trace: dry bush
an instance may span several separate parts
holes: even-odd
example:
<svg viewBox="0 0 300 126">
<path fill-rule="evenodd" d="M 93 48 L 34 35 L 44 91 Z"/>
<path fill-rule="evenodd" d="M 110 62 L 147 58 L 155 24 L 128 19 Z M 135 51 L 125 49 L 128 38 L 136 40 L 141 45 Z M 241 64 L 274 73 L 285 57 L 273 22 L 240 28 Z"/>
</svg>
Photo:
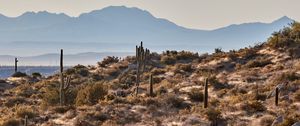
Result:
<svg viewBox="0 0 300 126">
<path fill-rule="evenodd" d="M 290 71 L 290 72 L 283 73 L 273 81 L 278 84 L 281 83 L 289 81 L 294 81 L 300 79 L 299 75 L 298 77 L 297 74 L 294 72 Z"/>
<path fill-rule="evenodd" d="M 16 106 L 16 113 L 17 117 L 21 118 L 25 118 L 26 114 L 28 117 L 29 118 L 33 118 L 37 115 L 36 114 L 31 107 L 25 106 Z"/>
<path fill-rule="evenodd" d="M 296 117 L 290 116 L 286 116 L 288 117 L 285 117 L 283 122 L 278 125 L 279 126 L 291 126 L 298 121 L 300 121 L 299 117 L 300 118 L 299 116 L 295 118 Z"/>
<path fill-rule="evenodd" d="M 119 61 L 119 57 L 112 56 L 108 56 L 105 58 L 100 62 L 98 62 L 98 65 L 101 67 L 106 67 L 110 64 L 114 63 L 118 63 Z"/>
<path fill-rule="evenodd" d="M 244 102 L 241 106 L 241 109 L 245 111 L 249 114 L 252 114 L 258 112 L 262 112 L 266 111 L 266 107 L 261 103 L 263 102 L 257 101 L 249 101 Z"/>
<path fill-rule="evenodd" d="M 30 97 L 32 95 L 36 93 L 36 92 L 32 87 L 32 85 L 28 84 L 23 84 L 13 89 L 13 91 L 17 94 L 15 95 L 26 97 Z"/>
<path fill-rule="evenodd" d="M 176 58 L 171 56 L 162 56 L 161 61 L 159 61 L 163 64 L 170 65 L 172 65 L 176 63 Z"/>
<path fill-rule="evenodd" d="M 12 118 L 10 118 L 6 120 L 1 123 L 1 126 L 20 126 L 22 124 L 20 120 L 18 119 Z"/>
<path fill-rule="evenodd" d="M 194 88 L 189 92 L 188 91 L 188 95 L 191 100 L 194 101 L 200 102 L 201 101 L 202 103 L 204 96 L 203 92 L 198 89 Z"/>
<path fill-rule="evenodd" d="M 187 51 L 181 51 L 176 54 L 178 55 L 175 55 L 177 60 L 192 60 L 198 58 L 199 58 L 199 57 L 198 53 L 195 53 Z"/>
<path fill-rule="evenodd" d="M 22 104 L 27 103 L 26 99 L 23 97 L 14 97 L 7 99 L 5 103 L 4 101 L 4 106 L 9 107 L 11 107 L 18 104 Z"/>
<path fill-rule="evenodd" d="M 181 71 L 188 72 L 193 72 L 193 69 L 191 64 L 176 64 L 175 67 L 175 73 L 180 73 Z"/>
<path fill-rule="evenodd" d="M 75 109 L 71 106 L 56 106 L 52 108 L 53 111 L 57 113 L 64 113 L 70 110 L 71 109 Z"/>
<path fill-rule="evenodd" d="M 218 79 L 217 80 L 216 76 L 211 76 L 213 77 L 209 78 L 209 84 L 210 84 L 215 88 L 213 89 L 217 90 L 228 88 L 231 88 L 231 86 L 225 83 L 220 83 Z"/>
<path fill-rule="evenodd" d="M 260 120 L 260 125 L 263 126 L 271 126 L 272 124 L 275 119 L 274 117 L 270 115 L 265 115 L 267 116 L 263 116 Z"/>
<path fill-rule="evenodd" d="M 244 59 L 250 59 L 256 56 L 257 56 L 257 51 L 255 49 L 249 48 L 243 48 L 245 49 L 240 49 L 238 52 L 239 57 L 243 58 Z"/>
<path fill-rule="evenodd" d="M 162 101 L 159 102 L 164 103 L 165 103 L 165 105 L 173 108 L 184 109 L 192 107 L 188 104 L 186 103 L 185 103 L 183 99 L 180 98 L 174 94 L 168 94 L 161 99 Z"/>
<path fill-rule="evenodd" d="M 300 90 L 298 90 L 294 95 L 294 100 L 298 102 L 300 102 Z"/>
<path fill-rule="evenodd" d="M 85 84 L 78 92 L 76 99 L 76 105 L 78 106 L 87 104 L 88 105 L 92 105 L 98 102 L 98 100 L 104 99 L 108 92 L 107 89 L 106 85 L 102 82 L 96 82 L 98 83 L 93 83 Z"/>
<path fill-rule="evenodd" d="M 60 98 L 59 93 L 59 84 L 55 84 L 54 83 L 50 84 L 42 90 L 44 90 L 44 93 L 42 95 L 42 105 L 47 106 L 58 105 L 59 103 Z M 65 101 L 66 99 L 65 103 L 69 105 L 73 105 L 75 103 L 75 99 L 77 94 L 77 89 L 73 88 L 72 88 L 68 89 L 68 90 L 65 95 Z"/>
<path fill-rule="evenodd" d="M 259 58 L 261 59 L 258 59 L 252 60 L 248 62 L 243 66 L 246 68 L 252 68 L 259 67 L 263 67 L 269 64 L 272 64 L 271 60 L 267 59 Z"/>
<path fill-rule="evenodd" d="M 208 120 L 213 121 L 213 122 L 218 120 L 222 118 L 221 113 L 221 111 L 217 109 L 213 108 L 208 108 L 205 112 L 205 114 Z"/>
<path fill-rule="evenodd" d="M 153 76 L 163 74 L 167 71 L 164 69 L 159 68 L 155 68 L 151 70 L 152 75 L 155 75 Z"/>
</svg>

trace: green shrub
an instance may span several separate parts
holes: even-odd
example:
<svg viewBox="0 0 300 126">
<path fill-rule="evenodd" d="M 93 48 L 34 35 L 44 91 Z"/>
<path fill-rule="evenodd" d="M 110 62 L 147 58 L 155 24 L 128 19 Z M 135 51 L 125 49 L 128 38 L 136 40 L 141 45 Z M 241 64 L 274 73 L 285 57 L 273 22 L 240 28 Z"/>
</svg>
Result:
<svg viewBox="0 0 300 126">
<path fill-rule="evenodd" d="M 49 85 L 47 86 L 49 87 L 46 87 L 43 94 L 42 93 L 42 97 L 43 105 L 49 106 L 47 105 L 58 105 L 60 100 L 59 91 L 59 84 L 51 84 Z M 65 102 L 67 105 L 71 105 L 75 103 L 75 99 L 77 94 L 77 89 L 73 88 L 71 88 L 66 92 L 65 97 Z"/>
<path fill-rule="evenodd" d="M 32 72 L 32 77 L 37 78 L 41 78 L 43 76 L 38 72 L 34 72 L 33 74 Z"/>
<path fill-rule="evenodd" d="M 85 84 L 78 92 L 76 99 L 76 105 L 78 105 L 78 106 L 87 104 L 88 105 L 92 105 L 98 102 L 98 100 L 104 99 L 108 92 L 107 89 L 106 84 L 105 86 L 103 82 L 99 82 L 95 83 Z"/>
</svg>

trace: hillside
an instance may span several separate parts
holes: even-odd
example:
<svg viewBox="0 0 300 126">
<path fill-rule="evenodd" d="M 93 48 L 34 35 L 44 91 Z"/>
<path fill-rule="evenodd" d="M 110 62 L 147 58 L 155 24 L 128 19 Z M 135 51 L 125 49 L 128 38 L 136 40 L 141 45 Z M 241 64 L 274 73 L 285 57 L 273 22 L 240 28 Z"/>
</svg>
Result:
<svg viewBox="0 0 300 126">
<path fill-rule="evenodd" d="M 162 54 L 151 53 L 144 72 L 141 77 L 137 97 L 135 84 L 137 71 L 136 57 L 129 56 L 121 60 L 113 57 L 108 57 L 94 66 L 85 66 L 79 65 L 64 71 L 64 75 L 70 78 L 70 86 L 67 91 L 65 105 L 59 105 L 59 75 L 54 75 L 47 78 L 41 78 L 37 75 L 25 77 L 11 78 L 1 81 L 0 87 L 0 124 L 5 126 L 12 125 L 20 125 L 27 114 L 28 125 L 41 125 L 45 126 L 60 125 L 90 126 L 99 125 L 109 126 L 114 125 L 176 125 L 180 126 L 193 125 L 225 125 L 280 126 L 299 126 L 300 120 L 300 23 L 294 24 L 275 33 L 264 43 L 238 50 L 233 50 L 226 52 L 216 48 L 215 53 L 200 55 L 196 53 L 185 51 L 166 51 Z M 204 87 L 206 78 L 208 78 L 208 107 L 204 108 Z M 153 83 L 154 95 L 149 94 L 149 76 L 153 76 Z M 276 88 L 279 93 L 277 106 L 275 103 Z"/>
<path fill-rule="evenodd" d="M 55 53 L 60 48 L 72 50 L 72 53 L 93 52 L 99 52 L 116 51 L 127 52 L 131 50 L 133 45 L 140 41 L 144 41 L 147 46 L 158 52 L 168 49 L 173 50 L 186 50 L 198 52 L 211 52 L 214 48 L 221 47 L 225 50 L 236 49 L 252 45 L 256 42 L 263 42 L 272 32 L 280 29 L 292 22 L 294 20 L 284 16 L 269 23 L 263 23 L 257 22 L 231 25 L 213 30 L 207 30 L 191 29 L 185 28 L 165 19 L 155 17 L 147 11 L 136 8 L 130 8 L 123 6 L 111 6 L 98 10 L 92 11 L 88 13 L 84 13 L 77 17 L 73 17 L 63 14 L 50 13 L 45 11 L 39 12 L 27 12 L 17 17 L 12 17 L 0 16 L 0 54 L 21 55 Z M 12 49 L 13 47 L 14 51 L 7 49 Z"/>
</svg>

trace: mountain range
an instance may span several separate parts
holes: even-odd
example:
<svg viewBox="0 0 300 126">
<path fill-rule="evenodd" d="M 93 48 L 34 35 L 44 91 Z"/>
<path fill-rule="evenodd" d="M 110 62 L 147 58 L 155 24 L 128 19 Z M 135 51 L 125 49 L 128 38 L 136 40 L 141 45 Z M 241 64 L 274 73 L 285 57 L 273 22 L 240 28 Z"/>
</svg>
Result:
<svg viewBox="0 0 300 126">
<path fill-rule="evenodd" d="M 78 64 L 85 65 L 94 65 L 99 61 L 100 61 L 107 56 L 116 56 L 120 58 L 123 58 L 127 56 L 133 55 L 135 53 L 121 52 L 103 52 L 99 53 L 91 52 L 85 52 L 87 53 L 69 54 L 64 55 L 64 65 L 67 66 L 73 66 Z M 18 65 L 21 66 L 40 66 L 38 65 L 45 66 L 59 66 L 60 61 L 60 54 L 54 53 L 50 53 L 48 54 L 33 56 L 28 56 L 18 57 Z M 14 64 L 14 58 L 18 56 L 6 55 L 0 55 L 0 59 L 1 63 L 0 66 L 13 66 Z"/>
<path fill-rule="evenodd" d="M 150 50 L 160 52 L 168 49 L 173 50 L 187 50 L 199 52 L 211 52 L 216 48 L 221 48 L 224 50 L 237 49 L 265 41 L 275 31 L 277 31 L 292 22 L 294 20 L 284 16 L 270 23 L 265 23 L 257 22 L 231 25 L 213 30 L 207 30 L 191 29 L 179 26 L 168 20 L 155 17 L 147 11 L 135 7 L 131 8 L 123 6 L 111 6 L 98 10 L 92 11 L 88 13 L 84 13 L 77 17 L 71 17 L 65 14 L 50 13 L 46 11 L 36 12 L 27 12 L 17 17 L 8 17 L 0 14 L 0 55 L 32 56 L 59 52 L 59 48 L 64 48 L 69 53 L 98 52 L 135 52 L 135 45 L 142 41 Z"/>
</svg>

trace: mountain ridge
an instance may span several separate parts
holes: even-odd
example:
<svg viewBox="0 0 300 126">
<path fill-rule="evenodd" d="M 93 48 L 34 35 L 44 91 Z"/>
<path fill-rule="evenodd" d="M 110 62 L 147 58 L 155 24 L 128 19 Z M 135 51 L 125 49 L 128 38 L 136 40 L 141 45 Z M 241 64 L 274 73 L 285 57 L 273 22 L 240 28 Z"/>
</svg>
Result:
<svg viewBox="0 0 300 126">
<path fill-rule="evenodd" d="M 202 53 L 212 51 L 216 48 L 220 47 L 225 50 L 238 49 L 245 46 L 254 45 L 255 43 L 265 41 L 271 34 L 287 25 L 294 20 L 284 16 L 270 23 L 247 23 L 227 26 L 213 30 L 202 30 L 186 28 L 178 25 L 166 19 L 155 17 L 148 11 L 133 7 L 129 8 L 124 6 L 110 6 L 100 10 L 96 10 L 82 14 L 77 17 L 71 17 L 65 14 L 52 13 L 45 11 L 25 13 L 15 18 L 5 18 L 8 20 L 0 20 L 0 43 L 6 42 L 0 49 L 0 54 L 22 55 L 29 50 L 35 50 L 34 55 L 56 52 L 58 47 L 75 51 L 71 53 L 90 52 L 100 52 L 107 51 L 108 47 L 112 50 L 120 47 L 124 52 L 130 52 L 136 43 L 142 41 L 147 45 L 156 45 L 151 47 L 153 51 L 161 52 L 167 49 L 184 50 L 194 51 Z M 22 47 L 18 44 L 12 42 L 24 42 Z M 43 44 L 32 44 L 29 42 L 38 42 Z M 15 49 L 16 51 L 12 52 L 6 49 Z M 95 45 L 90 45 L 90 43 L 99 43 Z M 85 44 L 77 44 L 79 43 L 87 43 Z M 98 49 L 94 47 L 103 48 Z"/>
</svg>

